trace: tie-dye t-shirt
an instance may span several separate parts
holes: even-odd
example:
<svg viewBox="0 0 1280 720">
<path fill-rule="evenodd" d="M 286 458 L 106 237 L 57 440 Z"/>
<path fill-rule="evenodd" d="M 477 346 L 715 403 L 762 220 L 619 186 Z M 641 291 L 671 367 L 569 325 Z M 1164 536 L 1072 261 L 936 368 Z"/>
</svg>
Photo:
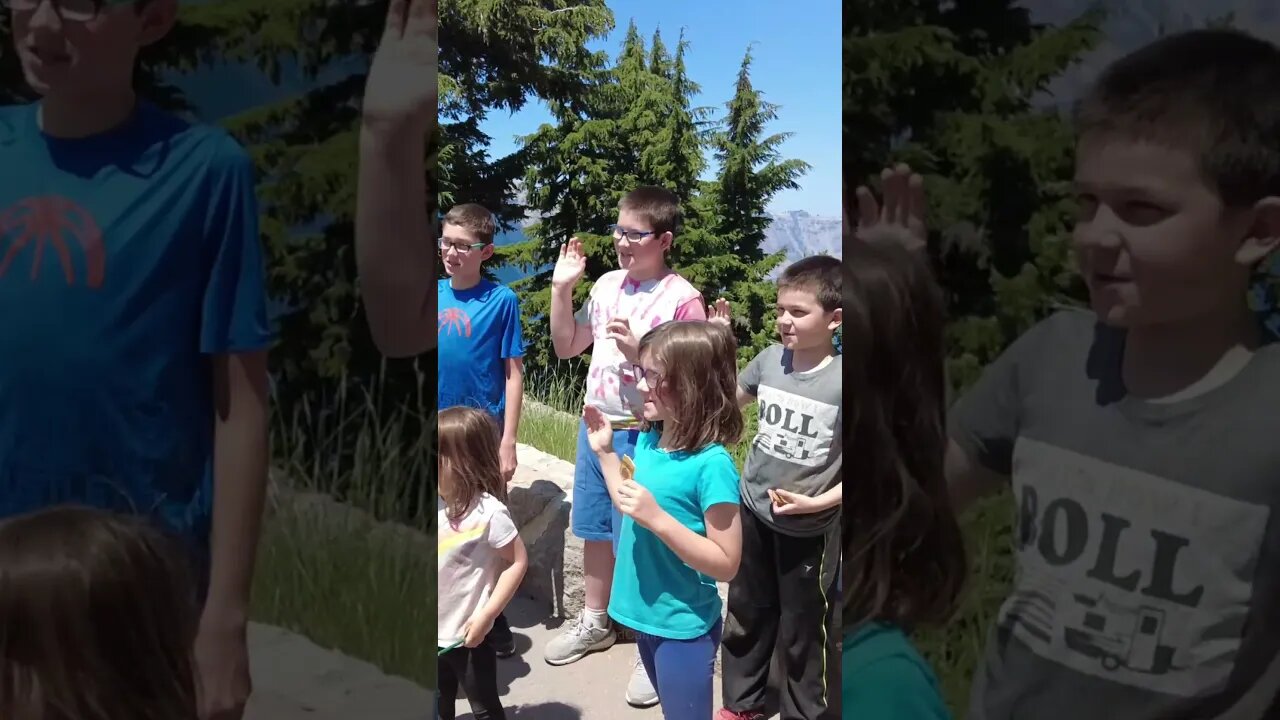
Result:
<svg viewBox="0 0 1280 720">
<path fill-rule="evenodd" d="M 593 286 L 588 300 L 575 316 L 578 325 L 590 327 L 594 336 L 587 385 L 587 403 L 599 408 L 612 423 L 621 424 L 636 422 L 643 404 L 636 386 L 635 366 L 626 360 L 614 340 L 607 338 L 607 326 L 612 318 L 627 318 L 637 339 L 662 323 L 679 320 L 706 320 L 706 312 L 700 292 L 674 271 L 649 281 L 637 282 L 629 278 L 626 270 L 616 270 L 605 274 Z"/>
<path fill-rule="evenodd" d="M 463 629 L 474 613 L 488 602 L 503 563 L 499 552 L 517 538 L 518 532 L 507 507 L 491 495 L 482 494 L 473 509 L 459 522 L 450 524 L 443 501 L 438 502 L 437 536 L 438 540 L 438 647 L 449 647 L 463 639 Z"/>
</svg>

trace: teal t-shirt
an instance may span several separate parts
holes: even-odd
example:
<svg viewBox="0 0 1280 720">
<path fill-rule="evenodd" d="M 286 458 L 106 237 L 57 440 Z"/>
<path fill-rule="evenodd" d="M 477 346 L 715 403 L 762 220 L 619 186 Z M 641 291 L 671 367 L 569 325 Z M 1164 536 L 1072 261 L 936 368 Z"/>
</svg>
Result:
<svg viewBox="0 0 1280 720">
<path fill-rule="evenodd" d="M 655 534 L 625 516 L 621 529 L 613 580 L 609 613 L 615 620 L 638 631 L 664 638 L 683 640 L 696 638 L 708 633 L 720 618 L 722 606 L 714 579 L 689 567 Z M 740 502 L 739 474 L 733 459 L 722 445 L 714 444 L 692 452 L 668 452 L 657 447 L 658 432 L 650 431 L 639 436 L 634 457 L 636 481 L 651 493 L 659 506 L 684 526 L 706 537 L 705 512 L 714 505 L 727 503 L 736 505 Z"/>
<path fill-rule="evenodd" d="M 950 720 L 951 716 L 942 698 L 934 672 L 900 629 L 882 623 L 869 623 L 845 635 L 842 662 L 843 682 L 843 720 Z"/>
</svg>

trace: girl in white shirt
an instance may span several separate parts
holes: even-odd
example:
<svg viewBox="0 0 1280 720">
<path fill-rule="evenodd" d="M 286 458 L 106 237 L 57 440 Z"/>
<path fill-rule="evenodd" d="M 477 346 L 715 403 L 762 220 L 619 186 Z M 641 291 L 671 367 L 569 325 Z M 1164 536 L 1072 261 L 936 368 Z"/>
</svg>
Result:
<svg viewBox="0 0 1280 720">
<path fill-rule="evenodd" d="M 438 418 L 439 471 L 438 530 L 438 626 L 440 719 L 453 720 L 459 682 L 463 685 L 476 720 L 506 720 L 497 687 L 496 654 L 486 639 L 496 617 L 501 613 L 517 591 L 527 569 L 527 552 L 505 503 L 507 496 L 500 465 L 498 428 L 487 414 L 473 408 L 455 407 L 441 411 Z"/>
</svg>

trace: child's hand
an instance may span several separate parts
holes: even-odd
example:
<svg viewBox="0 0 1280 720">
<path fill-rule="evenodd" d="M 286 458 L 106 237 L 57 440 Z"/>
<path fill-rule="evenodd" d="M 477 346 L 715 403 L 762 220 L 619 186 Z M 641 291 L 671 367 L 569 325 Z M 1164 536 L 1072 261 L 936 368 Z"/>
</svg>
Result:
<svg viewBox="0 0 1280 720">
<path fill-rule="evenodd" d="M 552 284 L 554 288 L 573 288 L 580 282 L 586 271 L 586 258 L 582 251 L 582 244 L 575 236 L 567 243 L 561 246 L 559 258 L 553 270 Z"/>
<path fill-rule="evenodd" d="M 612 318 L 606 326 L 606 337 L 615 341 L 619 350 L 628 361 L 634 364 L 639 362 L 639 341 L 633 333 L 628 318 Z"/>
<path fill-rule="evenodd" d="M 727 327 L 731 327 L 731 311 L 730 304 L 725 298 L 720 298 L 713 305 L 708 321 L 722 324 Z"/>
<path fill-rule="evenodd" d="M 794 493 L 780 489 L 771 489 L 770 494 L 772 501 L 772 513 L 779 516 L 809 514 L 819 511 L 822 507 L 816 498 Z"/>
<path fill-rule="evenodd" d="M 884 205 L 880 206 L 871 190 L 862 185 L 856 191 L 859 209 L 857 237 L 866 241 L 895 241 L 912 250 L 922 250 L 927 242 L 927 229 L 924 219 L 927 206 L 922 177 L 912 172 L 908 165 L 900 164 L 894 169 L 887 168 L 881 173 L 884 197 Z"/>
<path fill-rule="evenodd" d="M 651 494 L 646 488 L 632 480 L 626 480 L 618 487 L 618 509 L 622 514 L 633 518 L 635 522 L 642 526 L 650 529 L 661 516 L 662 511 Z"/>
<path fill-rule="evenodd" d="M 583 418 L 586 425 L 588 440 L 591 449 L 598 454 L 606 454 L 614 452 L 612 444 L 612 426 L 599 408 L 589 405 L 584 405 Z"/>
<path fill-rule="evenodd" d="M 476 611 L 463 627 L 464 640 L 463 645 L 468 648 L 475 648 L 483 641 L 492 628 L 495 620 L 484 608 Z"/>
<path fill-rule="evenodd" d="M 422 133 L 419 126 L 426 127 L 433 116 L 437 105 L 438 24 L 437 0 L 393 0 L 389 5 L 384 33 L 368 75 L 361 110 L 365 125 L 379 131 L 409 129 Z"/>
</svg>

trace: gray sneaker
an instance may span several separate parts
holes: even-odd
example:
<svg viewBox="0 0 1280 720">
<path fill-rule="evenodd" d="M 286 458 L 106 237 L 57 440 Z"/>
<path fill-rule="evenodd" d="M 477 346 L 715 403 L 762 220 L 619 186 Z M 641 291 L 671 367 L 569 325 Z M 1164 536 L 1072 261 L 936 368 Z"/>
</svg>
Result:
<svg viewBox="0 0 1280 720">
<path fill-rule="evenodd" d="M 584 616 L 580 615 L 566 632 L 548 642 L 544 651 L 544 659 L 549 665 L 558 666 L 574 663 L 590 653 L 607 649 L 616 642 L 616 635 L 611 625 L 603 629 L 595 628 L 586 624 Z"/>
<path fill-rule="evenodd" d="M 651 681 L 638 652 L 636 653 L 633 669 L 627 689 L 625 699 L 630 706 L 641 708 L 649 708 L 659 703 L 659 696 Z"/>
</svg>

